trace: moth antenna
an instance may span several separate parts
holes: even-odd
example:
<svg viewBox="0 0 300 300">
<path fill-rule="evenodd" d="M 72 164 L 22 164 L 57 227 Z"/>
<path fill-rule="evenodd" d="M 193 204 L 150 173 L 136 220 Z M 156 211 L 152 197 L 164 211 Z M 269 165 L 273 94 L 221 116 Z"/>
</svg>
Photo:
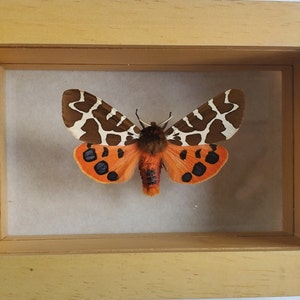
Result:
<svg viewBox="0 0 300 300">
<path fill-rule="evenodd" d="M 141 124 L 142 128 L 145 128 L 145 125 L 147 127 L 151 126 L 151 125 L 142 120 L 139 116 L 137 112 L 138 112 L 138 110 L 137 108 L 135 113 L 140 124 Z"/>
<path fill-rule="evenodd" d="M 160 123 L 159 122 L 159 126 L 162 126 L 162 129 L 165 129 L 168 123 L 173 117 L 172 113 L 170 111 L 168 119 Z"/>
</svg>

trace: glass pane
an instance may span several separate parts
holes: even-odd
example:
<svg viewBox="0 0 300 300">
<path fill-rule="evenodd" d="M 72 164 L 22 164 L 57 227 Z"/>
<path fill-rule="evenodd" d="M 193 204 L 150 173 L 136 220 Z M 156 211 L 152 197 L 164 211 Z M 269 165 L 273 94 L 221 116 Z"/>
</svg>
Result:
<svg viewBox="0 0 300 300">
<path fill-rule="evenodd" d="M 171 232 L 256 231 L 272 231 L 281 230 L 282 216 L 281 97 L 281 71 L 171 72 L 137 72 L 27 71 L 7 71 L 6 85 L 7 103 L 7 157 L 8 179 L 8 230 L 10 235 L 98 233 Z M 114 185 L 103 185 L 95 182 L 81 173 L 72 157 L 73 149 L 80 144 L 66 129 L 61 118 L 61 96 L 64 90 L 71 88 L 83 89 L 103 99 L 121 112 L 138 125 L 134 109 L 139 108 L 140 117 L 147 122 L 155 121 L 160 122 L 166 119 L 171 110 L 174 116 L 169 125 L 178 120 L 217 94 L 230 88 L 242 89 L 246 95 L 246 109 L 244 121 L 239 132 L 229 141 L 222 143 L 229 151 L 229 161 L 217 176 L 201 184 L 193 185 L 176 184 L 169 179 L 163 169 L 161 176 L 161 194 L 155 197 L 148 197 L 142 194 L 141 180 L 137 169 L 130 182 Z"/>
</svg>

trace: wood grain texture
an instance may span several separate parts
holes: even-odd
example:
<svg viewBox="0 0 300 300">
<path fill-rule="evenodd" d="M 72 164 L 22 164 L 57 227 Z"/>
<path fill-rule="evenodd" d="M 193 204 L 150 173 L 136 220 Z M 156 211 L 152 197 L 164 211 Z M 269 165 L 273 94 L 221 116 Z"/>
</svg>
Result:
<svg viewBox="0 0 300 300">
<path fill-rule="evenodd" d="M 285 48 L 263 47 L 208 47 L 196 46 L 192 47 L 186 46 L 125 46 L 121 47 L 117 46 L 112 47 L 102 46 L 70 46 L 66 47 L 52 46 L 35 46 L 25 45 L 21 46 L 0 46 L 0 64 L 6 69 L 73 70 L 99 70 L 134 71 L 199 71 L 212 70 L 219 71 L 231 69 L 242 70 L 252 68 L 256 69 L 267 68 L 270 70 L 281 70 L 283 66 L 292 65 L 298 60 L 299 52 L 297 49 Z"/>
<path fill-rule="evenodd" d="M 273 46 L 283 46 L 298 47 L 300 43 L 300 3 L 265 2 L 257 1 L 178 0 L 156 1 L 152 0 L 142 1 L 129 0 L 125 1 L 95 0 L 80 0 L 76 1 L 58 0 L 26 0 L 0 1 L 0 44 L 40 44 L 64 45 L 68 44 L 105 45 L 214 45 Z"/>
<path fill-rule="evenodd" d="M 166 252 L 195 252 L 218 251 L 249 251 L 300 250 L 300 239 L 294 237 L 290 234 L 285 234 L 280 232 L 266 233 L 166 233 L 144 234 L 118 234 L 84 235 L 52 236 L 14 236 L 3 239 L 0 243 L 0 254 L 70 254 L 107 253 L 136 253 L 155 252 L 159 253 Z"/>
<path fill-rule="evenodd" d="M 299 295 L 300 261 L 300 252 L 271 252 L 267 255 L 263 252 L 226 252 L 182 253 L 165 253 L 81 255 L 57 255 L 19 256 L 0 256 L 0 299 L 7 299 L 113 299 L 160 299 L 216 297 L 237 297 L 295 295 Z"/>
</svg>

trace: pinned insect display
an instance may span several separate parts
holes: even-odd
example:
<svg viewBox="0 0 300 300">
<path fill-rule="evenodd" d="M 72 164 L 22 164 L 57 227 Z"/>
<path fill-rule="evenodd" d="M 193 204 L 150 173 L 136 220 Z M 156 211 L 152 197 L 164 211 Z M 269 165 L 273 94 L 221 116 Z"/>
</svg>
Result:
<svg viewBox="0 0 300 300">
<path fill-rule="evenodd" d="M 142 120 L 136 110 L 136 115 L 142 128 L 141 129 L 133 123 L 125 116 L 101 99 L 89 93 L 75 89 L 65 90 L 62 99 L 62 114 L 65 125 L 76 138 L 84 142 L 74 150 L 74 157 L 82 172 L 98 182 L 107 184 L 124 182 L 130 179 L 138 165 L 142 181 L 143 191 L 146 195 L 153 196 L 159 193 L 161 169 L 164 168 L 171 179 L 177 183 L 192 184 L 203 182 L 217 174 L 227 161 L 228 153 L 225 148 L 214 143 L 230 139 L 239 129 L 243 116 L 245 104 L 244 95 L 242 91 L 235 89 L 228 90 L 213 98 L 196 109 L 167 129 L 167 123 L 172 117 L 171 112 L 166 121 L 159 124 L 153 122 L 149 124 Z"/>
</svg>

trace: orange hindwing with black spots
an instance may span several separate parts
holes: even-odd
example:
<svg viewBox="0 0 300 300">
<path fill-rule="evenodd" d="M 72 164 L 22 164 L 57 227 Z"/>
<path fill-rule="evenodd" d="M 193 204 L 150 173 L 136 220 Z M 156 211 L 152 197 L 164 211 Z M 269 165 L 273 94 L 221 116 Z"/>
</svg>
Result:
<svg viewBox="0 0 300 300">
<path fill-rule="evenodd" d="M 215 145 L 214 143 L 231 138 L 238 130 L 242 121 L 245 104 L 244 94 L 239 90 L 234 89 L 228 90 L 213 98 L 177 122 L 165 131 L 166 121 L 164 126 L 158 125 L 154 122 L 147 124 L 139 119 L 142 129 L 135 125 L 126 117 L 101 99 L 89 93 L 75 89 L 64 91 L 62 102 L 62 114 L 65 125 L 76 138 L 84 142 L 74 150 L 74 157 L 83 173 L 95 180 L 102 183 L 115 183 L 124 182 L 130 179 L 134 171 L 138 167 L 140 171 L 144 193 L 151 196 L 159 193 L 160 174 L 163 166 L 173 182 L 192 184 L 202 182 L 217 174 L 227 160 L 228 156 L 227 150 L 223 147 Z"/>
</svg>

